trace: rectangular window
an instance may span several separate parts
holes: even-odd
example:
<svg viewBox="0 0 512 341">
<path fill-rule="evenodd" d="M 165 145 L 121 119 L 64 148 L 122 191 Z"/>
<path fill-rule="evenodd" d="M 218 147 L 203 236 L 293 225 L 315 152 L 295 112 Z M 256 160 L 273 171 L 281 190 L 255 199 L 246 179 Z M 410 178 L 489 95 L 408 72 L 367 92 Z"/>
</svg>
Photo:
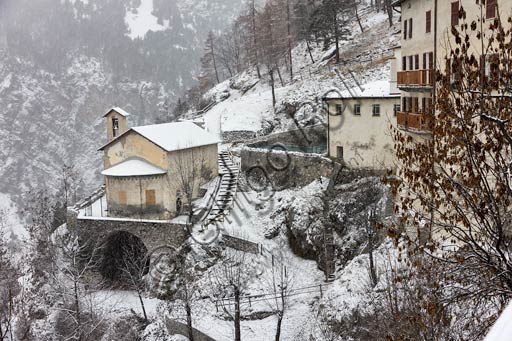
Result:
<svg viewBox="0 0 512 341">
<path fill-rule="evenodd" d="M 354 115 L 360 116 L 361 114 L 361 105 L 359 104 L 354 104 Z"/>
<path fill-rule="evenodd" d="M 145 191 L 146 201 L 146 205 L 148 206 L 157 204 L 156 203 L 156 201 L 155 190 L 147 190 Z"/>
<path fill-rule="evenodd" d="M 402 105 L 403 111 L 407 111 L 407 99 L 404 97 L 402 97 Z"/>
<path fill-rule="evenodd" d="M 343 147 L 341 146 L 337 146 L 336 149 L 336 157 L 339 159 L 343 159 Z"/>
<path fill-rule="evenodd" d="M 380 104 L 374 104 L 372 107 L 372 116 L 380 116 Z"/>
<path fill-rule="evenodd" d="M 430 33 L 431 31 L 431 12 L 430 10 L 426 12 L 426 33 Z"/>
<path fill-rule="evenodd" d="M 407 39 L 408 31 L 408 20 L 404 20 L 404 28 L 403 33 L 404 31 L 403 35 L 403 39 L 405 40 Z"/>
<path fill-rule="evenodd" d="M 415 59 L 415 70 L 419 70 L 420 66 L 419 57 L 419 55 L 415 55 L 414 57 Z"/>
<path fill-rule="evenodd" d="M 434 56 L 433 52 L 429 52 L 431 53 L 428 53 L 429 58 L 428 67 L 429 70 L 433 70 L 434 68 Z"/>
<path fill-rule="evenodd" d="M 488 19 L 495 18 L 496 16 L 496 10 L 497 4 L 496 0 L 487 0 L 486 9 L 486 18 Z"/>
<path fill-rule="evenodd" d="M 413 18 L 409 19 L 409 39 L 412 39 L 413 25 L 413 19 L 411 19 Z"/>
<path fill-rule="evenodd" d="M 426 98 L 423 97 L 422 100 L 422 104 L 421 111 L 423 112 L 427 112 L 426 107 L 427 106 L 426 103 Z"/>
<path fill-rule="evenodd" d="M 336 112 L 336 115 L 341 115 L 343 111 L 343 105 L 341 104 L 336 104 L 335 108 Z"/>
<path fill-rule="evenodd" d="M 125 191 L 119 191 L 118 194 L 118 201 L 120 205 L 126 205 L 127 203 L 127 196 Z"/>
<path fill-rule="evenodd" d="M 408 57 L 409 61 L 409 66 L 408 64 L 409 70 L 414 70 L 414 60 L 413 62 L 414 57 L 412 56 L 410 56 Z"/>
<path fill-rule="evenodd" d="M 413 99 L 413 108 L 412 112 L 420 112 L 419 103 L 419 98 L 415 97 Z"/>
<path fill-rule="evenodd" d="M 402 58 L 402 71 L 406 71 L 407 69 L 407 59 L 404 55 Z"/>
<path fill-rule="evenodd" d="M 452 2 L 451 7 L 451 25 L 454 26 L 458 25 L 459 19 L 459 1 L 454 1 L 456 2 Z"/>
<path fill-rule="evenodd" d="M 118 118 L 112 118 L 112 125 L 113 137 L 117 137 L 118 136 L 119 128 L 119 123 Z"/>
<path fill-rule="evenodd" d="M 394 107 L 394 116 L 397 116 L 397 114 L 400 110 L 401 106 L 400 108 L 400 104 L 395 104 Z"/>
</svg>

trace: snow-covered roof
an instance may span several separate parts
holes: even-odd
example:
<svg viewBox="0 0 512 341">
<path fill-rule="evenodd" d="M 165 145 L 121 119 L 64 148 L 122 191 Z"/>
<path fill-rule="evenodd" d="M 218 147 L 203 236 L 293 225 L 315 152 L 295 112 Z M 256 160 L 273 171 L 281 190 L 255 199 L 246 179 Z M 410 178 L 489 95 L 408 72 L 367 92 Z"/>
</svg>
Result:
<svg viewBox="0 0 512 341">
<path fill-rule="evenodd" d="M 99 149 L 102 150 L 109 145 L 130 132 L 134 131 L 168 152 L 179 150 L 214 144 L 223 142 L 216 137 L 192 122 L 175 122 L 169 123 L 151 125 L 134 127 L 131 128 Z"/>
<path fill-rule="evenodd" d="M 178 150 L 220 143 L 220 141 L 216 137 L 192 122 L 176 122 L 170 123 L 133 127 L 132 129 L 149 140 L 158 145 L 168 152 Z"/>
<path fill-rule="evenodd" d="M 166 171 L 144 160 L 140 159 L 128 159 L 105 170 L 100 173 L 106 176 L 118 177 L 141 176 L 159 175 L 167 173 Z"/>
<path fill-rule="evenodd" d="M 107 111 L 103 116 L 103 117 L 107 116 L 110 112 L 114 111 L 125 117 L 130 116 L 130 113 L 129 113 L 122 109 L 118 107 L 113 107 Z"/>
<path fill-rule="evenodd" d="M 332 91 L 327 94 L 323 99 L 353 98 L 375 98 L 396 97 L 400 97 L 400 93 L 390 93 L 391 86 L 389 80 L 379 80 L 381 81 L 376 81 L 352 88 L 349 90 L 339 91 Z"/>
</svg>

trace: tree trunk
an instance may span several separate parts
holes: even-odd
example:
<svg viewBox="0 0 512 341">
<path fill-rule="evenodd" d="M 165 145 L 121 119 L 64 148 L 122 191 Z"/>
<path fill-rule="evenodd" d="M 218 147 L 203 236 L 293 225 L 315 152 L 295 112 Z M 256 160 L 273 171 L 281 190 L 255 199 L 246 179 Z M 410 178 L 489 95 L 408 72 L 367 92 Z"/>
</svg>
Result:
<svg viewBox="0 0 512 341">
<path fill-rule="evenodd" d="M 192 316 L 191 307 L 188 301 L 185 304 L 187 318 L 187 322 L 188 334 L 189 341 L 194 341 L 193 329 L 192 322 Z"/>
<path fill-rule="evenodd" d="M 289 0 L 287 0 L 287 21 L 288 49 L 288 55 L 290 66 L 289 64 L 290 77 L 290 81 L 293 81 L 293 64 L 292 57 L 291 38 L 291 32 L 290 11 Z"/>
<path fill-rule="evenodd" d="M 390 2 L 392 0 L 386 0 L 385 3 L 386 8 L 388 16 L 388 19 L 390 27 L 392 27 L 393 23 L 393 10 L 392 6 Z"/>
<path fill-rule="evenodd" d="M 254 62 L 256 66 L 257 74 L 259 79 L 261 79 L 261 75 L 259 66 L 257 48 L 257 43 L 256 26 L 256 22 L 255 17 L 256 17 L 254 0 L 252 0 L 251 7 L 252 26 L 253 42 Z"/>
<path fill-rule="evenodd" d="M 276 330 L 275 341 L 279 341 L 280 339 L 281 332 L 281 328 L 283 317 L 284 316 L 283 312 L 279 312 L 278 315 L 277 327 Z"/>
<path fill-rule="evenodd" d="M 282 76 L 280 72 L 280 69 L 278 65 L 276 65 L 276 67 L 279 79 L 280 79 L 281 86 L 284 87 L 284 84 Z"/>
<path fill-rule="evenodd" d="M 315 64 L 315 61 L 312 55 L 311 51 L 310 42 L 309 44 L 309 39 L 306 39 L 306 42 L 308 53 L 313 64 L 314 62 Z"/>
<path fill-rule="evenodd" d="M 336 64 L 339 64 L 340 59 L 339 52 L 339 34 L 337 17 L 337 13 L 335 11 L 334 16 L 335 35 L 336 57 Z"/>
<path fill-rule="evenodd" d="M 217 68 L 216 63 L 214 51 L 214 44 L 213 39 L 211 39 L 211 50 L 212 60 L 215 72 L 216 80 L 218 84 L 220 82 Z"/>
<path fill-rule="evenodd" d="M 355 13 L 357 21 L 361 31 L 362 34 L 364 31 L 360 18 L 358 12 L 357 3 L 355 6 Z"/>
<path fill-rule="evenodd" d="M 82 340 L 82 331 L 81 320 L 80 307 L 78 289 L 77 281 L 75 279 L 74 284 L 74 289 L 75 309 L 75 315 L 77 327 L 78 336 L 77 340 L 80 341 Z"/>
<path fill-rule="evenodd" d="M 234 322 L 235 328 L 235 341 L 241 341 L 241 337 L 240 318 L 240 293 L 239 289 L 236 285 L 234 288 L 235 310 Z"/>
<path fill-rule="evenodd" d="M 270 78 L 271 87 L 272 93 L 272 104 L 274 108 L 276 104 L 275 88 L 274 81 L 274 73 L 273 68 L 270 68 L 269 72 Z"/>
<path fill-rule="evenodd" d="M 147 315 L 145 308 L 145 307 L 142 296 L 140 290 L 137 290 L 137 292 L 141 306 L 143 312 L 144 320 L 147 324 L 148 320 Z"/>
</svg>

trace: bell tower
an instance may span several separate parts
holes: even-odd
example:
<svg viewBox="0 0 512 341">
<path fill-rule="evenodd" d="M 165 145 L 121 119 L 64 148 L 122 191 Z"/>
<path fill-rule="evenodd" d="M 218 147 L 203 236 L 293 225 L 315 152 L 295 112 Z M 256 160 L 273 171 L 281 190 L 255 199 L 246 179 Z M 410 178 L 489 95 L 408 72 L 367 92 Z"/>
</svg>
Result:
<svg viewBox="0 0 512 341">
<path fill-rule="evenodd" d="M 103 116 L 105 119 L 107 131 L 107 143 L 110 142 L 122 134 L 127 130 L 127 118 L 130 114 L 118 107 L 115 107 L 111 109 Z"/>
</svg>

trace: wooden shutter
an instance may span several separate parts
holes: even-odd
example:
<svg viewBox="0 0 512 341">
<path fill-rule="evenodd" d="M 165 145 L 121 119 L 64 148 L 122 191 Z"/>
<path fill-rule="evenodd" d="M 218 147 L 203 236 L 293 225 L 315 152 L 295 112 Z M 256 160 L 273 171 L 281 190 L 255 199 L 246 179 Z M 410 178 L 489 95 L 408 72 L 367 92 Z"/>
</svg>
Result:
<svg viewBox="0 0 512 341">
<path fill-rule="evenodd" d="M 487 0 L 486 9 L 486 17 L 487 19 L 494 18 L 496 15 L 496 4 L 497 6 L 496 0 Z"/>
<path fill-rule="evenodd" d="M 454 26 L 458 25 L 459 17 L 459 1 L 454 1 L 456 2 L 452 2 L 451 7 L 451 25 Z"/>
<path fill-rule="evenodd" d="M 147 190 L 145 191 L 146 197 L 146 205 L 155 205 L 156 203 L 156 199 L 155 190 Z"/>
<path fill-rule="evenodd" d="M 431 12 L 430 10 L 426 12 L 426 33 L 430 33 L 431 31 Z"/>
<path fill-rule="evenodd" d="M 413 25 L 413 20 L 411 17 L 409 24 L 409 39 L 412 39 Z"/>
<path fill-rule="evenodd" d="M 406 71 L 407 69 L 407 61 L 405 56 L 403 56 L 402 59 L 402 71 Z"/>
<path fill-rule="evenodd" d="M 404 32 L 403 37 L 405 41 L 407 39 L 408 29 L 408 20 L 404 20 Z"/>
<path fill-rule="evenodd" d="M 124 205 L 128 204 L 127 203 L 127 196 L 125 191 L 119 191 L 118 194 L 118 200 L 119 204 Z"/>
</svg>

